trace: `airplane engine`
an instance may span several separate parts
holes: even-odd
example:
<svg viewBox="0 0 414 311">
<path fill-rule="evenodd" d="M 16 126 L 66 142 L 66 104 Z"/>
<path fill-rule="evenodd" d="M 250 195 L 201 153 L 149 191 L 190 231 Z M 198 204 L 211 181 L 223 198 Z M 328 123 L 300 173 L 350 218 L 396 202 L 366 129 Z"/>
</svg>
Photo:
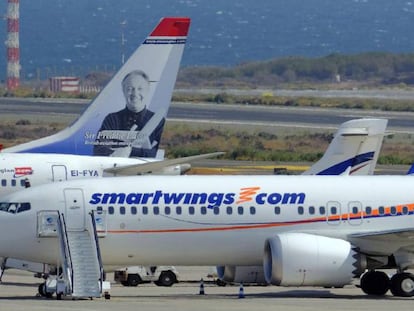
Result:
<svg viewBox="0 0 414 311">
<path fill-rule="evenodd" d="M 266 281 L 274 285 L 287 286 L 324 286 L 341 287 L 351 282 L 352 278 L 360 275 L 365 270 L 366 264 L 366 257 L 358 252 L 350 243 L 344 240 L 303 233 L 284 233 L 268 239 L 265 243 L 263 267 Z"/>
<path fill-rule="evenodd" d="M 241 283 L 246 284 L 250 283 L 261 284 L 267 284 L 267 283 L 264 277 L 263 266 L 232 266 L 228 265 L 224 266 L 216 266 L 218 278 L 226 282 L 235 283 Z"/>
</svg>

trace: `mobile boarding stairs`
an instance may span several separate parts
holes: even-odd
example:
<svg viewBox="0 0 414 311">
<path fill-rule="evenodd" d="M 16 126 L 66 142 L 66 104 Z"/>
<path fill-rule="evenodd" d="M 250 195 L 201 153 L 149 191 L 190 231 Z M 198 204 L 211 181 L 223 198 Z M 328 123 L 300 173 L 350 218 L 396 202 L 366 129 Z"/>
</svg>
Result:
<svg viewBox="0 0 414 311">
<path fill-rule="evenodd" d="M 57 237 L 60 249 L 60 261 L 57 265 L 57 271 L 56 276 L 49 276 L 45 283 L 39 286 L 39 295 L 51 298 L 54 292 L 59 301 L 64 295 L 75 299 L 80 298 L 91 298 L 104 296 L 106 300 L 110 298 L 110 283 L 105 281 L 99 245 L 97 230 L 97 221 L 101 226 L 104 215 L 92 212 L 86 217 L 84 222 L 80 221 L 74 222 L 67 222 L 68 217 L 58 211 L 42 211 L 38 213 L 38 234 L 39 238 L 46 238 Z"/>
</svg>

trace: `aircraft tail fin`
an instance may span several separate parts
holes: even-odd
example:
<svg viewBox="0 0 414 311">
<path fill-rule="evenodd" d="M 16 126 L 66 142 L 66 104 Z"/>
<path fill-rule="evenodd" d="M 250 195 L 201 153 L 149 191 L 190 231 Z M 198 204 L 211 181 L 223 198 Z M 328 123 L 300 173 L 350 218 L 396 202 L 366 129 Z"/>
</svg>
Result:
<svg viewBox="0 0 414 311">
<path fill-rule="evenodd" d="M 129 147 L 133 150 L 137 145 L 136 152 L 124 153 L 125 156 L 144 157 L 155 157 L 158 149 L 159 141 L 164 125 L 183 52 L 190 24 L 190 19 L 186 17 L 167 17 L 162 19 L 155 28 L 104 88 L 90 104 L 79 118 L 72 125 L 53 135 L 16 146 L 5 149 L 1 152 L 59 153 L 64 154 L 93 155 L 109 155 L 118 147 Z M 133 74 L 141 76 L 136 79 L 146 80 L 146 93 L 137 94 L 138 87 L 124 85 L 124 81 L 128 80 Z M 146 105 L 145 114 L 138 109 L 129 114 L 130 110 L 128 104 L 138 102 L 137 98 L 141 100 L 141 105 Z M 106 153 L 97 151 L 100 147 L 107 148 Z M 141 129 L 146 135 L 139 135 Z M 109 129 L 108 124 L 114 127 Z M 142 136 L 146 136 L 143 141 Z"/>
<path fill-rule="evenodd" d="M 345 174 L 354 175 L 373 175 L 380 149 L 382 145 L 384 135 L 388 120 L 384 119 L 354 119 L 346 122 L 342 124 L 336 133 L 328 148 L 322 158 L 302 174 L 307 175 L 341 175 Z"/>
</svg>

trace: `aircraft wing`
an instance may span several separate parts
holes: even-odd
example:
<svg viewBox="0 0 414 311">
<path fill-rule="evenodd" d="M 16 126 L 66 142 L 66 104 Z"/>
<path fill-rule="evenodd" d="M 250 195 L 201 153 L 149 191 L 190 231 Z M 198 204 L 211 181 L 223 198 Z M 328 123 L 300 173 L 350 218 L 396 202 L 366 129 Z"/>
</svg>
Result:
<svg viewBox="0 0 414 311">
<path fill-rule="evenodd" d="M 396 250 L 400 250 L 408 252 L 414 252 L 414 229 L 409 228 L 411 229 L 392 230 L 372 232 L 361 232 L 356 234 L 352 234 L 348 236 L 350 241 L 354 244 L 361 246 L 363 250 L 371 247 L 369 246 L 379 245 L 381 244 L 390 246 L 391 244 Z"/>
<path fill-rule="evenodd" d="M 198 155 L 185 157 L 174 159 L 148 162 L 143 164 L 136 164 L 124 166 L 119 166 L 105 169 L 104 172 L 116 175 L 129 176 L 135 175 L 146 174 L 151 172 L 160 171 L 165 168 L 186 163 L 191 162 L 198 160 L 219 156 L 224 154 L 226 152 L 215 152 L 213 153 L 204 154 Z"/>
<path fill-rule="evenodd" d="M 394 230 L 384 231 L 384 230 L 376 232 L 371 232 L 352 234 L 349 236 L 352 238 L 364 238 L 372 240 L 382 241 L 386 242 L 389 241 L 389 242 L 405 240 L 411 240 L 413 245 L 414 243 L 414 229 L 408 229 L 404 230 Z"/>
</svg>

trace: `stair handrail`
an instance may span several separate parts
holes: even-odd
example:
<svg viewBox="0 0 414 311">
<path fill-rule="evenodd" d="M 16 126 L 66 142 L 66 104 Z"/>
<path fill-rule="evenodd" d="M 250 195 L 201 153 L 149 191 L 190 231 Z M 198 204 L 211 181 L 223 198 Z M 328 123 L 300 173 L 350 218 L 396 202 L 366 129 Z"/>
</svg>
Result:
<svg viewBox="0 0 414 311">
<path fill-rule="evenodd" d="M 58 231 L 58 235 L 60 243 L 60 248 L 62 260 L 62 267 L 66 288 L 67 291 L 66 294 L 73 294 L 73 266 L 71 256 L 70 247 L 68 241 L 68 237 L 66 228 L 66 224 L 64 214 L 57 211 L 58 215 L 58 225 L 57 227 Z"/>
<path fill-rule="evenodd" d="M 95 212 L 92 210 L 90 213 L 92 226 L 93 236 L 94 238 L 97 255 L 99 265 L 99 269 L 100 277 L 99 279 L 100 289 L 101 294 L 102 292 L 104 277 L 104 272 L 101 254 L 100 248 L 98 235 L 96 225 Z"/>
</svg>

